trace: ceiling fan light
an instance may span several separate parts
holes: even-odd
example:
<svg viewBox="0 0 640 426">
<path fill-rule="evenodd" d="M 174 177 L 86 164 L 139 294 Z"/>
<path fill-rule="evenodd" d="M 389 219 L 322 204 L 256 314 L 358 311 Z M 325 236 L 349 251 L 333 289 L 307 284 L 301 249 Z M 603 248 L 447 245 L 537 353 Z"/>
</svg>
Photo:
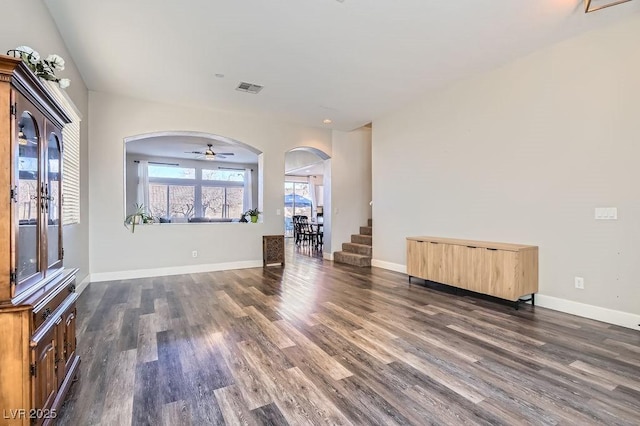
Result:
<svg viewBox="0 0 640 426">
<path fill-rule="evenodd" d="M 205 154 L 204 159 L 210 161 L 211 161 L 215 159 L 215 154 L 213 152 L 209 151 L 208 150 Z"/>
</svg>

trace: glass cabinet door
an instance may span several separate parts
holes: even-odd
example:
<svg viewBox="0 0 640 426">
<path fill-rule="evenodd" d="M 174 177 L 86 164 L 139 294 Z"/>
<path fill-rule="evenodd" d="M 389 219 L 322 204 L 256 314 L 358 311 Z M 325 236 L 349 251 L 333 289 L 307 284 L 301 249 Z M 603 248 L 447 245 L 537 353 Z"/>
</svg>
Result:
<svg viewBox="0 0 640 426">
<path fill-rule="evenodd" d="M 12 149 L 16 158 L 13 164 L 12 187 L 13 204 L 12 213 L 14 228 L 12 265 L 15 269 L 16 285 L 13 289 L 12 297 L 25 291 L 55 270 L 62 268 L 63 261 L 61 216 L 62 210 L 62 141 L 61 130 L 51 122 L 24 97 L 16 95 L 18 114 L 14 123 L 15 141 Z"/>
<path fill-rule="evenodd" d="M 61 141 L 58 130 L 54 130 L 52 125 L 48 124 L 47 129 L 49 135 L 47 143 L 46 160 L 44 170 L 45 170 L 44 195 L 45 212 L 47 223 L 47 265 L 49 269 L 61 266 L 58 262 L 62 260 L 61 217 Z"/>
<path fill-rule="evenodd" d="M 36 114 L 23 110 L 17 121 L 17 131 L 16 138 L 18 157 L 15 189 L 17 189 L 17 196 L 13 199 L 16 203 L 15 210 L 17 216 L 16 255 L 16 270 L 18 286 L 32 279 L 39 279 L 41 271 L 39 259 L 40 241 L 40 229 L 39 212 L 41 207 L 40 200 L 39 168 L 40 134 L 37 122 L 43 123 Z"/>
</svg>

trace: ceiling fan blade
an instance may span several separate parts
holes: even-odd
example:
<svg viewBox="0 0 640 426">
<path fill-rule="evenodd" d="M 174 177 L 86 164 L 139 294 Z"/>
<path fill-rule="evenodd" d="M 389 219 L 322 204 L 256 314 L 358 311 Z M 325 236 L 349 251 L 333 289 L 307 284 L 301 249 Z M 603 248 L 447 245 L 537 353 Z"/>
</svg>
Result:
<svg viewBox="0 0 640 426">
<path fill-rule="evenodd" d="M 204 155 L 204 153 L 199 151 L 186 151 L 183 153 L 195 154 Z"/>
<path fill-rule="evenodd" d="M 226 156 L 231 156 L 235 154 L 233 153 L 217 153 L 214 155 L 219 156 L 221 155 Z"/>
</svg>

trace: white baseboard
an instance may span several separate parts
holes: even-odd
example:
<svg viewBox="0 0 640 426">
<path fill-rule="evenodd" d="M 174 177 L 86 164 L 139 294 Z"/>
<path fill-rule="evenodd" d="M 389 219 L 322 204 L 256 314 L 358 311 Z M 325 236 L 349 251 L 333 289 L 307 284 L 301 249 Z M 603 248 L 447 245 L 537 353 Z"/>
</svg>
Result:
<svg viewBox="0 0 640 426">
<path fill-rule="evenodd" d="M 541 294 L 536 294 L 535 299 L 536 306 L 547 308 L 566 313 L 582 317 L 637 330 L 640 330 L 640 315 L 610 309 L 545 295 Z M 406 265 L 399 264 L 373 259 L 372 266 L 394 271 L 402 273 L 406 273 Z"/>
<path fill-rule="evenodd" d="M 372 266 L 377 267 L 384 269 L 395 271 L 395 272 L 406 273 L 406 265 L 398 264 L 390 262 L 383 261 L 375 259 L 372 259 L 371 264 Z"/>
<path fill-rule="evenodd" d="M 91 274 L 87 274 L 87 275 L 80 283 L 76 285 L 76 292 L 79 295 L 83 294 L 82 293 L 90 283 L 91 281 Z"/>
<path fill-rule="evenodd" d="M 323 258 L 324 260 L 328 260 L 332 261 L 334 260 L 333 253 L 331 252 L 323 252 Z"/>
<path fill-rule="evenodd" d="M 97 282 L 121 280 L 153 277 L 208 272 L 239 269 L 254 268 L 263 266 L 263 260 L 255 260 L 251 261 L 246 261 L 211 264 L 205 264 L 171 267 L 148 269 L 109 272 L 95 273 L 91 273 L 91 282 Z"/>
<path fill-rule="evenodd" d="M 536 294 L 535 299 L 536 306 L 539 306 L 583 317 L 629 328 L 636 330 L 640 330 L 640 315 L 618 311 L 610 309 L 554 297 L 541 294 Z"/>
</svg>

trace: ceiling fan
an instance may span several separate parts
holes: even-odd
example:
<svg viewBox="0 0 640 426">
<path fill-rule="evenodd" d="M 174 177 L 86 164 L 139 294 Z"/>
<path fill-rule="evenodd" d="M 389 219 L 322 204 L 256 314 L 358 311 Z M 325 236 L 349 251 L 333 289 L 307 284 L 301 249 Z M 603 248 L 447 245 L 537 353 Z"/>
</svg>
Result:
<svg viewBox="0 0 640 426">
<path fill-rule="evenodd" d="M 212 148 L 212 144 L 207 144 L 208 148 L 204 151 L 187 151 L 184 153 L 195 154 L 199 155 L 198 158 L 211 161 L 217 158 L 222 159 L 226 158 L 228 156 L 232 156 L 235 154 L 231 152 L 223 153 L 215 153 Z"/>
</svg>

